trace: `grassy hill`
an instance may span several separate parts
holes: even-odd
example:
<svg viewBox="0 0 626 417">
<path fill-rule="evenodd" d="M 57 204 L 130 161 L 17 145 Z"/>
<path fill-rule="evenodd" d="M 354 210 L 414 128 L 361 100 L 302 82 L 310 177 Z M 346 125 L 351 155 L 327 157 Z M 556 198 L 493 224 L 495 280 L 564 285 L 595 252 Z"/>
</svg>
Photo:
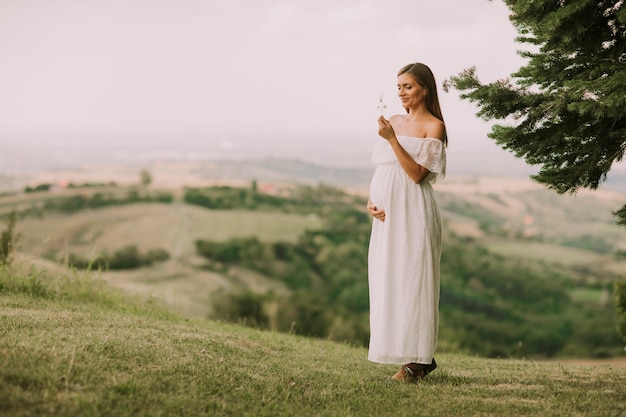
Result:
<svg viewBox="0 0 626 417">
<path fill-rule="evenodd" d="M 65 275 L 19 262 L 15 268 L 0 267 L 0 415 L 16 417 L 39 416 L 410 416 L 617 416 L 626 414 L 626 364 L 617 362 L 584 364 L 561 361 L 545 361 L 486 359 L 445 351 L 436 356 L 440 367 L 425 380 L 416 384 L 402 385 L 388 379 L 396 367 L 368 363 L 364 348 L 214 322 L 189 319 L 172 313 L 154 300 L 141 300 L 113 290 L 96 273 Z"/>
</svg>

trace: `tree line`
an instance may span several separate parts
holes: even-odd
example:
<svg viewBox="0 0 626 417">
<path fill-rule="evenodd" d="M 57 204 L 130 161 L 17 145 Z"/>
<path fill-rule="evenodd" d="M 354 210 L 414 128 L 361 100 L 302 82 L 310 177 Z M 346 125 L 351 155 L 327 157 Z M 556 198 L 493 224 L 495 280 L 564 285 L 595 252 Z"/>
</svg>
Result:
<svg viewBox="0 0 626 417">
<path fill-rule="evenodd" d="M 125 194 L 118 192 L 101 192 L 55 196 L 48 197 L 31 203 L 29 207 L 16 211 L 19 218 L 30 217 L 43 217 L 47 213 L 57 213 L 70 214 L 84 210 L 138 203 L 154 203 L 156 202 L 168 204 L 174 202 L 174 197 L 171 192 L 161 191 L 152 191 L 133 189 L 128 189 Z"/>
</svg>

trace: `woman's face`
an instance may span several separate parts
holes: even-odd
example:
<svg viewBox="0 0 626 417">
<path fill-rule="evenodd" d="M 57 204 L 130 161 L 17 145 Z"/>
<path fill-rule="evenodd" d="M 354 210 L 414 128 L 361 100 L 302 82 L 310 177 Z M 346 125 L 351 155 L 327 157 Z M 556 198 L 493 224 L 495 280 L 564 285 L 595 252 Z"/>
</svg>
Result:
<svg viewBox="0 0 626 417">
<path fill-rule="evenodd" d="M 423 101 L 425 97 L 426 90 L 416 81 L 414 77 L 407 73 L 404 73 L 398 76 L 398 95 L 401 100 L 403 107 L 408 108 L 413 107 Z"/>
</svg>

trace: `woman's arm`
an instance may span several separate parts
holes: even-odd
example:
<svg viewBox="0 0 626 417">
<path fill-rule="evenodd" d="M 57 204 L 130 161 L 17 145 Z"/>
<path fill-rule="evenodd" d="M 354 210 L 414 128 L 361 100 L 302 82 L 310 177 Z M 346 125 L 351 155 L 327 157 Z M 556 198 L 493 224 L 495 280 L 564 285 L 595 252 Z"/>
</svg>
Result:
<svg viewBox="0 0 626 417">
<path fill-rule="evenodd" d="M 381 116 L 379 119 L 379 135 L 388 141 L 398 160 L 401 166 L 412 180 L 417 184 L 420 184 L 428 175 L 430 171 L 417 163 L 406 151 L 399 142 L 389 121 L 385 119 Z M 427 137 L 430 137 L 442 139 L 444 134 L 444 127 L 443 123 L 438 123 L 429 123 L 427 134 Z"/>
</svg>

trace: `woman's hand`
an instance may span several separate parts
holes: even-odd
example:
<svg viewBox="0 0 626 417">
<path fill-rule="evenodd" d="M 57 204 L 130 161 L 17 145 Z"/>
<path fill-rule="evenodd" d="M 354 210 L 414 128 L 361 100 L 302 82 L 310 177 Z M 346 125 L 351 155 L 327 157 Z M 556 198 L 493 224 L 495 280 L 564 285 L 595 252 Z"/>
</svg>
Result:
<svg viewBox="0 0 626 417">
<path fill-rule="evenodd" d="M 378 209 L 373 203 L 370 198 L 369 200 L 368 198 L 367 207 L 367 208 L 370 214 L 375 218 L 383 222 L 385 221 L 385 214 L 384 210 L 378 210 Z"/>
<path fill-rule="evenodd" d="M 395 138 L 395 132 L 390 122 L 382 116 L 381 115 L 378 119 L 378 126 L 379 124 L 378 134 L 383 138 L 388 141 L 394 138 Z"/>
</svg>

